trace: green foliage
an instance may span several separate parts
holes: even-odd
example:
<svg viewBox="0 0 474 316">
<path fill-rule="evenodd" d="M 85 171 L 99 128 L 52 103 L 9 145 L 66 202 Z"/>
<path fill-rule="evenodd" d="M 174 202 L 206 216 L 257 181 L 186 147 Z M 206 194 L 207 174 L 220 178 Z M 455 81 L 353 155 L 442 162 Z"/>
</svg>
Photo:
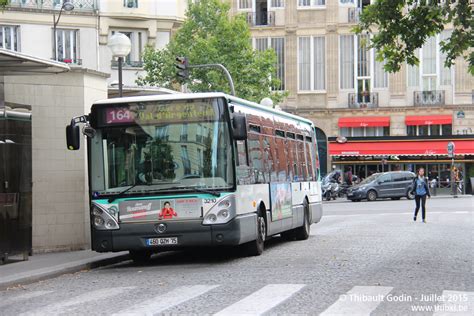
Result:
<svg viewBox="0 0 474 316">
<path fill-rule="evenodd" d="M 217 91 L 230 92 L 229 84 L 221 70 L 207 69 L 191 69 L 190 78 L 184 82 L 179 82 L 176 76 L 175 57 L 180 56 L 185 56 L 189 58 L 190 64 L 209 64 L 220 63 L 228 69 L 234 81 L 236 96 L 258 102 L 265 97 L 271 97 L 275 103 L 281 102 L 287 93 L 281 92 L 272 92 L 270 87 L 280 85 L 276 75 L 276 54 L 272 49 L 262 52 L 254 51 L 251 44 L 251 38 L 248 26 L 243 16 L 229 17 L 229 5 L 218 0 L 202 0 L 195 4 L 190 3 L 186 16 L 186 20 L 167 46 L 160 51 L 147 46 L 144 55 L 144 68 L 146 72 L 145 76 L 137 80 L 138 85 L 155 85 L 175 89 L 181 84 L 186 83 L 191 91 L 197 92 L 210 91 Z"/>
<path fill-rule="evenodd" d="M 0 10 L 2 10 L 9 4 L 10 0 L 0 0 Z"/>
<path fill-rule="evenodd" d="M 365 8 L 361 14 L 359 25 L 353 30 L 359 34 L 367 32 L 374 34 L 371 40 L 371 47 L 376 48 L 378 61 L 387 60 L 385 69 L 390 72 L 397 72 L 405 61 L 412 66 L 419 63 L 418 59 L 415 55 L 416 49 L 421 47 L 428 38 L 437 34 L 444 30 L 447 25 L 451 24 L 453 28 L 451 36 L 445 41 L 441 42 L 441 51 L 446 54 L 445 67 L 453 66 L 456 58 L 462 56 L 469 62 L 469 72 L 474 76 L 474 26 L 473 7 L 469 4 L 469 0 L 447 0 L 443 1 L 429 0 L 376 0 L 373 4 Z"/>
</svg>

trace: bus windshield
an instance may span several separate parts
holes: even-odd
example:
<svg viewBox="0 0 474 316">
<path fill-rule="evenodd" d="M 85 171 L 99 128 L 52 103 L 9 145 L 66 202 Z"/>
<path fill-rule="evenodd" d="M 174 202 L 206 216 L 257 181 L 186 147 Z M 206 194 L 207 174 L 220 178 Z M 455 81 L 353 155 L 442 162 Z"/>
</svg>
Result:
<svg viewBox="0 0 474 316">
<path fill-rule="evenodd" d="M 227 123 L 224 104 L 217 99 L 154 102 L 143 102 L 139 104 L 129 104 L 124 107 L 99 109 L 97 115 L 97 133 L 91 143 L 91 158 L 93 162 L 103 161 L 91 169 L 91 177 L 92 191 L 102 194 L 115 194 L 133 185 L 128 193 L 189 190 L 193 188 L 210 189 L 219 189 L 230 188 L 234 186 L 231 143 L 228 123 Z"/>
</svg>

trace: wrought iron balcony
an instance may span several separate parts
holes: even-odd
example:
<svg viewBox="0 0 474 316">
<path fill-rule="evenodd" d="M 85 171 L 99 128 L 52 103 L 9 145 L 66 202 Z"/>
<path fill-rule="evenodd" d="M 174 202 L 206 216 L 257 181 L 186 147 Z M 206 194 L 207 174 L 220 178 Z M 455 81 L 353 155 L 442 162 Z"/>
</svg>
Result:
<svg viewBox="0 0 474 316">
<path fill-rule="evenodd" d="M 374 108 L 378 107 L 378 93 L 374 92 L 365 92 L 363 93 L 349 93 L 348 98 L 348 104 L 349 108 Z"/>
<path fill-rule="evenodd" d="M 415 91 L 414 94 L 414 105 L 417 106 L 435 106 L 444 105 L 445 103 L 445 91 L 443 90 L 434 90 L 430 91 Z"/>
<path fill-rule="evenodd" d="M 48 10 L 60 10 L 62 6 L 63 2 L 62 0 L 10 0 L 7 8 L 31 9 Z M 92 12 L 97 9 L 98 9 L 97 0 L 71 0 L 71 3 L 74 4 L 74 11 L 85 11 Z"/>
<path fill-rule="evenodd" d="M 143 61 L 130 61 L 124 60 L 123 64 L 123 67 L 130 68 L 142 68 L 143 66 Z M 118 67 L 118 61 L 116 60 L 112 60 L 111 63 L 111 67 L 115 68 Z"/>
<path fill-rule="evenodd" d="M 361 14 L 361 9 L 359 8 L 349 8 L 348 11 L 348 22 L 351 23 L 357 23 L 359 22 L 360 12 Z"/>
<path fill-rule="evenodd" d="M 271 11 L 272 12 L 258 12 L 260 13 L 254 12 L 248 12 L 247 15 L 247 23 L 251 26 L 274 26 L 275 24 L 275 12 Z"/>
</svg>

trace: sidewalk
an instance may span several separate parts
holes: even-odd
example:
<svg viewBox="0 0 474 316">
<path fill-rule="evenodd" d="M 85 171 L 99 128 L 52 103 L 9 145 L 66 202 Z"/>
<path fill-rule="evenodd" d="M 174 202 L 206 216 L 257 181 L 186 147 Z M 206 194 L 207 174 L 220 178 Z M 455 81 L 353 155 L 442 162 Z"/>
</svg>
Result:
<svg viewBox="0 0 474 316">
<path fill-rule="evenodd" d="M 99 253 L 89 250 L 82 251 L 64 252 L 39 254 L 30 256 L 28 261 L 24 261 L 0 265 L 0 290 L 17 285 L 31 283 L 41 280 L 54 277 L 63 274 L 76 272 L 81 270 L 94 268 L 115 263 L 129 259 L 128 252 L 108 253 Z"/>
</svg>

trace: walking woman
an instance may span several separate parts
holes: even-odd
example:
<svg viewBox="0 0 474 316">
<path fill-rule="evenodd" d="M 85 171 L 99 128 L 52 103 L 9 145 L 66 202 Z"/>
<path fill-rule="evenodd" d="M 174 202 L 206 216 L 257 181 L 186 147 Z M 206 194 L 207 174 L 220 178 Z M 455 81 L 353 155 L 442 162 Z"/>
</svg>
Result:
<svg viewBox="0 0 474 316">
<path fill-rule="evenodd" d="M 426 210 L 425 205 L 427 195 L 429 198 L 431 197 L 427 180 L 424 176 L 424 168 L 419 168 L 417 175 L 413 181 L 412 188 L 412 194 L 415 194 L 415 198 L 416 206 L 414 216 L 414 221 L 418 220 L 417 219 L 417 215 L 421 204 L 422 210 L 422 221 L 426 224 Z"/>
</svg>

